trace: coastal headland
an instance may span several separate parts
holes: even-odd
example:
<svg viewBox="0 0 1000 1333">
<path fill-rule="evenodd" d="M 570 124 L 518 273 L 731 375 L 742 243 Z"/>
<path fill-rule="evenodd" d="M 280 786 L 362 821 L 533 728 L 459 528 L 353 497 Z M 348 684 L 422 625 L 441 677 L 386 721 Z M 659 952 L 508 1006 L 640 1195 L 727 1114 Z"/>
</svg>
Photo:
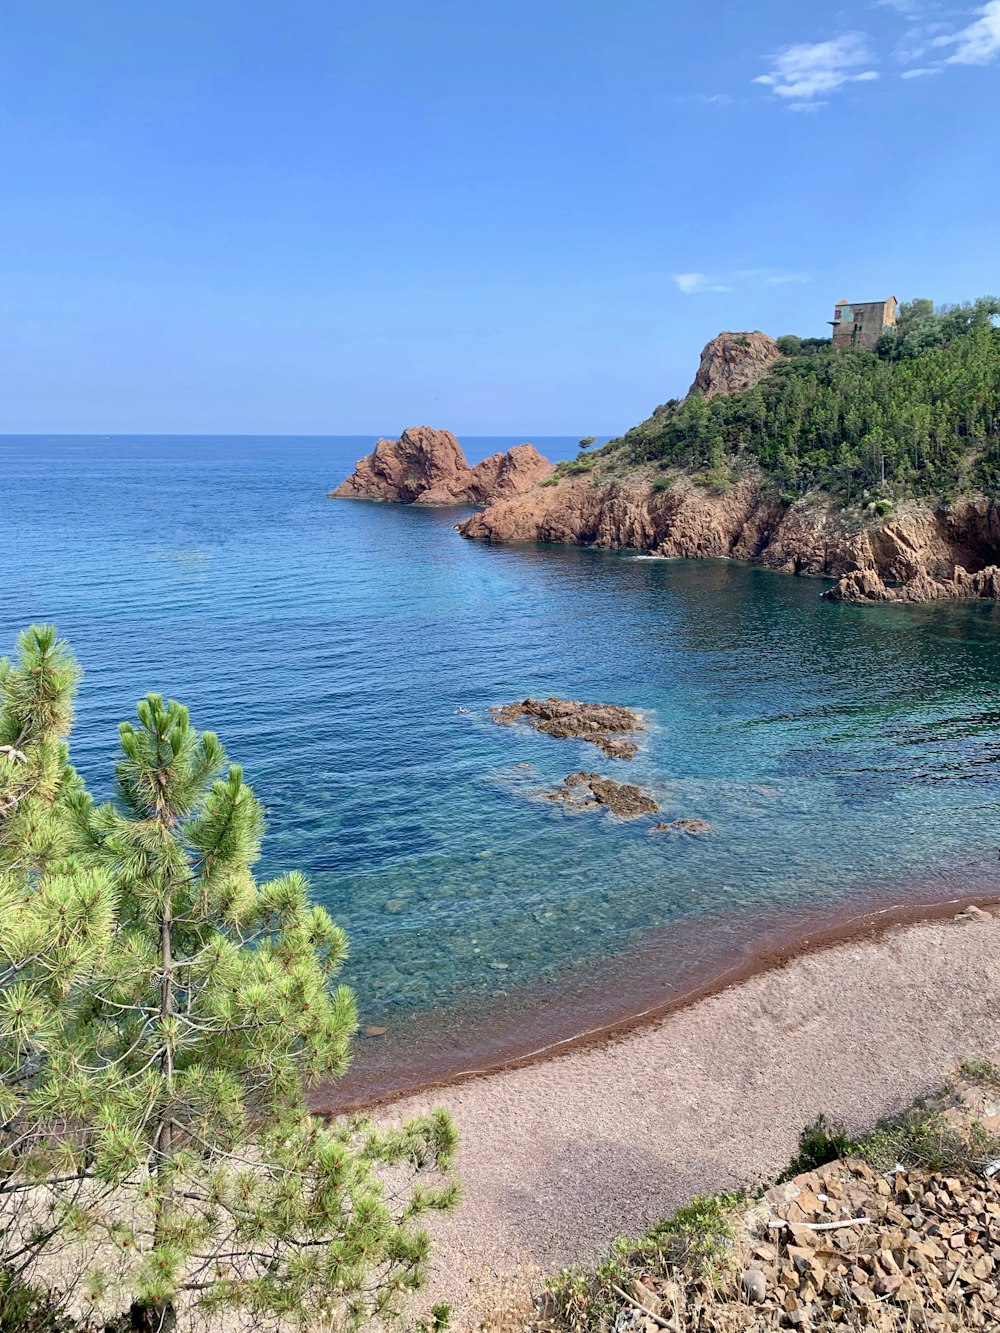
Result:
<svg viewBox="0 0 1000 1333">
<path fill-rule="evenodd" d="M 555 543 L 640 552 L 666 558 L 743 560 L 780 571 L 835 580 L 825 597 L 848 602 L 913 602 L 1000 599 L 1000 505 L 995 498 L 1000 388 L 1000 330 L 995 325 L 996 297 L 930 315 L 918 301 L 900 308 L 901 320 L 865 346 L 787 336 L 777 341 L 761 331 L 720 333 L 705 346 L 689 393 L 657 407 L 649 418 L 597 451 L 584 439 L 578 459 L 551 467 L 527 444 L 470 468 L 451 433 L 411 427 L 395 442 L 383 440 L 332 495 L 338 498 L 368 497 L 407 503 L 467 503 L 484 507 L 456 527 L 464 538 L 494 543 Z"/>
</svg>

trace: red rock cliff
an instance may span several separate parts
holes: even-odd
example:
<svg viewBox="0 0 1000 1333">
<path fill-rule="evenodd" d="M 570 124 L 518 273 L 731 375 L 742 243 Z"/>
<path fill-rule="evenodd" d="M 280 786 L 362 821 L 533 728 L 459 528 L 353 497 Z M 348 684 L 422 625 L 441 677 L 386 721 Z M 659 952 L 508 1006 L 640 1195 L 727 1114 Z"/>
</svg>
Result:
<svg viewBox="0 0 1000 1333">
<path fill-rule="evenodd" d="M 840 581 L 826 596 L 845 601 L 916 601 L 977 598 L 1000 600 L 1000 502 L 975 497 L 945 507 L 911 502 L 891 519 L 875 520 L 856 512 L 849 514 L 829 498 L 812 498 L 787 507 L 757 474 L 748 474 L 725 492 L 712 491 L 679 474 L 668 488 L 656 491 L 642 481 L 595 484 L 589 479 L 567 480 L 491 506 L 458 526 L 463 537 L 494 542 L 550 542 L 636 550 L 666 557 L 743 559 L 789 573 L 828 576 Z"/>
<path fill-rule="evenodd" d="M 734 393 L 754 387 L 768 372 L 781 355 L 776 342 L 769 336 L 759 331 L 742 333 L 723 332 L 709 342 L 702 351 L 699 369 L 689 392 L 710 399 L 720 394 Z"/>
<path fill-rule="evenodd" d="M 398 440 L 380 439 L 371 454 L 359 460 L 352 476 L 328 494 L 332 498 L 362 498 L 409 504 L 486 504 L 525 493 L 554 470 L 532 445 L 515 446 L 505 453 L 495 454 L 471 468 L 453 433 L 424 426 L 405 429 Z"/>
</svg>

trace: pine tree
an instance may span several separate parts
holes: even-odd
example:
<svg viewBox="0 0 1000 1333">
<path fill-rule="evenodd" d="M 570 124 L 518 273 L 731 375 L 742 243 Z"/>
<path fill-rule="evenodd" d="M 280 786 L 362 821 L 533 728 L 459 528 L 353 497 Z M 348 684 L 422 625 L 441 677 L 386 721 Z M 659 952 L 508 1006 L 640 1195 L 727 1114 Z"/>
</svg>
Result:
<svg viewBox="0 0 1000 1333">
<path fill-rule="evenodd" d="M 173 1327 L 181 1302 L 240 1307 L 256 1315 L 325 1315 L 345 1329 L 389 1310 L 424 1277 L 430 1242 L 419 1221 L 429 1210 L 450 1207 L 458 1193 L 449 1169 L 456 1137 L 443 1111 L 388 1131 L 361 1120 L 325 1122 L 307 1111 L 306 1089 L 343 1072 L 357 1020 L 353 995 L 333 980 L 346 951 L 345 937 L 325 911 L 310 902 L 306 880 L 296 872 L 259 885 L 252 874 L 263 829 L 262 808 L 213 733 L 195 731 L 183 706 L 152 694 L 138 705 L 138 726 L 121 724 L 116 802 L 95 807 L 77 780 L 69 783 L 64 804 L 72 884 L 104 884 L 115 907 L 112 948 L 95 951 L 69 987 L 66 1026 L 51 1042 L 43 1041 L 45 1073 L 20 1100 L 20 1119 L 44 1130 L 49 1151 L 19 1165 L 16 1182 L 44 1180 L 54 1203 L 45 1230 L 54 1244 L 71 1237 L 88 1260 L 88 1299 L 112 1308 L 128 1291 L 134 1328 L 164 1330 Z M 64 1125 L 53 1158 L 51 1126 Z"/>
<path fill-rule="evenodd" d="M 19 635 L 17 663 L 0 661 L 0 1206 L 16 1218 L 16 1202 L 35 1181 L 77 1171 L 65 1158 L 72 1133 L 50 1085 L 57 1080 L 78 1014 L 79 984 L 109 946 L 115 908 L 114 890 L 99 869 L 77 866 L 71 855 L 70 803 L 82 785 L 69 764 L 66 742 L 72 719 L 73 694 L 81 672 L 68 649 L 51 626 L 37 626 Z M 33 1226 L 8 1227 L 0 1233 L 3 1260 L 8 1268 L 25 1267 L 51 1235 Z"/>
</svg>

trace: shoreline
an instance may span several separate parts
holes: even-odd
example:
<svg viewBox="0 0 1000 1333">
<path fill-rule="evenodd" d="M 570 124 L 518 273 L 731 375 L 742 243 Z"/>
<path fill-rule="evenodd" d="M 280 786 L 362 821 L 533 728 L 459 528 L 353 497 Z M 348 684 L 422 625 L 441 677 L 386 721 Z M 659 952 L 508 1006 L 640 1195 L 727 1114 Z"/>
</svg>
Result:
<svg viewBox="0 0 1000 1333">
<path fill-rule="evenodd" d="M 938 1091 L 964 1058 L 1000 1058 L 1000 911 L 956 920 L 962 904 L 940 904 L 934 918 L 904 925 L 881 920 L 873 934 L 815 948 L 610 1040 L 439 1088 L 395 1103 L 381 1118 L 391 1124 L 443 1104 L 457 1123 L 463 1200 L 456 1213 L 433 1219 L 433 1268 L 426 1299 L 453 1301 L 461 1328 L 476 1325 L 470 1314 L 525 1299 L 565 1264 L 594 1261 L 622 1234 L 636 1237 L 695 1196 L 752 1189 L 775 1178 L 793 1156 L 801 1129 L 822 1114 L 854 1134 Z"/>
<path fill-rule="evenodd" d="M 510 1006 L 486 1006 L 489 1015 L 477 1014 L 468 1027 L 471 1048 L 454 1049 L 436 1030 L 441 1016 L 433 1012 L 400 1029 L 395 1040 L 378 1050 L 385 1037 L 357 1041 L 363 1055 L 336 1084 L 318 1087 L 311 1099 L 312 1109 L 326 1116 L 373 1112 L 416 1097 L 623 1042 L 704 1001 L 755 978 L 777 972 L 788 965 L 853 943 L 879 940 L 895 929 L 950 920 L 969 908 L 1000 909 L 1000 887 L 886 902 L 856 910 L 845 904 L 804 913 L 791 925 L 776 920 L 760 932 L 759 942 L 692 969 L 692 977 L 681 989 L 672 988 L 652 964 L 647 975 L 635 978 L 627 1000 L 616 1001 L 608 983 L 621 985 L 623 967 L 638 972 L 656 956 L 670 930 L 658 932 L 631 953 L 613 956 L 584 969 L 575 987 L 549 995 L 530 987 Z M 673 929 L 697 934 L 701 921 L 689 918 Z M 475 1055 L 477 1037 L 483 1057 Z"/>
</svg>

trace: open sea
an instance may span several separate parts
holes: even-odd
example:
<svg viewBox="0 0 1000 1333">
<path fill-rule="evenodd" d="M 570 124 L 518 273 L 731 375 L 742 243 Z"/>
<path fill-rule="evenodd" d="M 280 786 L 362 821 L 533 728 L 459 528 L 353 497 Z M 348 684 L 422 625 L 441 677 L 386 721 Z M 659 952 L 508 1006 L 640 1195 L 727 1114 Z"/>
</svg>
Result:
<svg viewBox="0 0 1000 1333">
<path fill-rule="evenodd" d="M 0 579 L 0 652 L 32 621 L 55 621 L 84 665 L 72 757 L 98 796 L 110 796 L 117 725 L 151 689 L 186 702 L 197 725 L 216 730 L 266 806 L 269 827 L 260 874 L 301 869 L 352 941 L 346 978 L 357 990 L 364 1023 L 388 1030 L 359 1044 L 353 1086 L 378 1093 L 513 1056 L 662 1002 L 797 931 L 879 907 L 996 891 L 1000 837 L 1000 608 L 989 604 L 853 607 L 821 602 L 824 584 L 727 562 L 674 562 L 574 548 L 492 548 L 460 539 L 452 527 L 465 512 L 325 499 L 376 437 L 0 437 L 7 556 Z M 544 694 L 629 705 L 648 721 L 635 761 L 610 761 L 593 748 L 491 723 L 489 705 Z M 656 794 L 663 814 L 631 822 L 559 809 L 537 795 L 580 767 L 637 783 Z M 700 840 L 650 833 L 653 822 L 681 817 L 707 819 L 715 831 Z M 470 462 L 520 439 L 463 439 Z M 551 459 L 572 456 L 575 440 L 534 439 Z"/>
</svg>

